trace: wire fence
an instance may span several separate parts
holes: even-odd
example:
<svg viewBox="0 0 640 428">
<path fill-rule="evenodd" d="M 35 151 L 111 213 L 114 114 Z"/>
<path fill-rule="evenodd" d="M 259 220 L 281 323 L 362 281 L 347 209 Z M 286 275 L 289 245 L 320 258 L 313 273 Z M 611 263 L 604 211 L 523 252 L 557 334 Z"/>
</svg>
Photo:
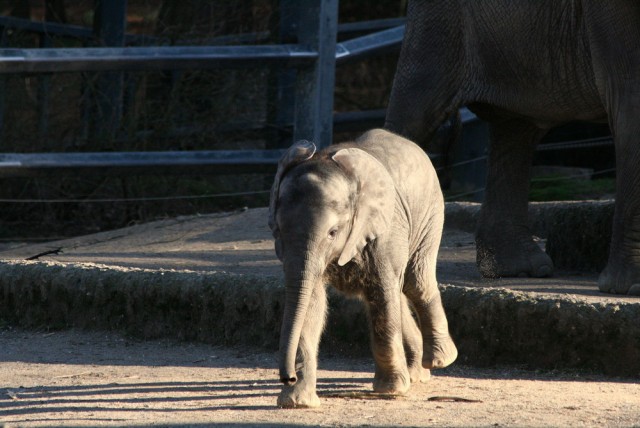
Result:
<svg viewBox="0 0 640 428">
<path fill-rule="evenodd" d="M 584 149 L 613 145 L 613 140 L 610 135 L 605 137 L 600 137 L 568 141 L 564 141 L 541 144 L 536 147 L 537 152 Z M 584 178 L 584 173 L 579 174 L 540 177 L 535 177 L 531 179 L 531 184 L 540 183 L 559 182 L 577 179 Z M 445 196 L 445 201 L 451 201 L 474 196 L 482 193 L 486 191 L 486 187 L 480 186 L 473 189 Z M 454 163 L 450 165 L 437 167 L 436 171 L 440 172 L 446 169 L 452 169 L 478 162 L 487 161 L 488 157 L 487 154 L 470 159 Z M 591 178 L 615 172 L 615 168 L 608 168 L 591 173 Z"/>
<path fill-rule="evenodd" d="M 39 199 L 31 198 L 20 199 L 0 198 L 0 203 L 57 204 L 107 203 L 139 203 L 161 201 L 200 200 L 232 197 L 265 195 L 269 193 L 269 189 L 250 191 L 184 195 L 149 197 L 103 198 L 56 198 L 52 199 L 44 198 Z M 586 148 L 607 145 L 611 145 L 614 141 L 609 137 L 597 138 L 545 144 L 539 146 L 538 151 L 559 150 Z M 531 183 L 562 181 L 583 178 L 584 174 L 541 177 L 531 178 Z M 448 168 L 452 169 L 487 160 L 488 156 L 485 155 L 457 162 L 447 166 L 441 166 L 435 169 L 440 172 Z M 462 192 L 445 197 L 446 202 L 478 194 L 485 191 L 486 187 L 479 187 L 472 190 Z M 590 177 L 608 174 L 616 171 L 614 167 L 593 172 Z"/>
</svg>

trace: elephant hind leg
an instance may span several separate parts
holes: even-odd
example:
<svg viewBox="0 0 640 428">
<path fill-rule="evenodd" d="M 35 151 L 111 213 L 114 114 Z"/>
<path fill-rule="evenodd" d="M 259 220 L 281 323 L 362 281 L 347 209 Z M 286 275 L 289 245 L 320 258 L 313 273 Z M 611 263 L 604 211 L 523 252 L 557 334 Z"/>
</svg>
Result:
<svg viewBox="0 0 640 428">
<path fill-rule="evenodd" d="M 615 1 L 611 2 L 584 2 L 585 8 L 586 25 L 590 30 L 590 42 L 591 56 L 598 89 L 601 94 L 615 141 L 616 170 L 616 189 L 615 208 L 608 262 L 598 281 L 599 289 L 603 292 L 621 294 L 640 295 L 640 167 L 640 81 L 640 1 Z M 608 25 L 614 21 L 617 25 Z"/>
<path fill-rule="evenodd" d="M 640 125 L 637 120 L 640 115 L 640 77 L 637 82 L 628 82 L 620 87 L 611 88 L 610 92 L 611 126 L 614 131 L 616 155 L 616 191 L 615 206 L 609 255 L 606 267 L 600 275 L 598 285 L 601 292 L 640 296 L 640 170 L 638 166 L 640 159 Z"/>
<path fill-rule="evenodd" d="M 553 271 L 553 264 L 550 258 L 533 240 L 528 225 L 528 203 L 531 165 L 535 147 L 546 131 L 540 129 L 526 121 L 520 120 L 510 120 L 491 124 L 491 135 L 486 192 L 476 232 L 477 264 L 481 274 L 486 277 L 513 277 L 524 276 L 541 277 L 550 276 Z"/>
<path fill-rule="evenodd" d="M 430 370 L 422 368 L 423 342 L 421 332 L 418 326 L 417 321 L 413 316 L 409 301 L 403 293 L 402 298 L 402 327 L 403 343 L 407 365 L 412 383 L 429 380 L 430 376 Z"/>
<path fill-rule="evenodd" d="M 437 246 L 434 247 L 426 257 L 420 257 L 414 261 L 405 278 L 404 292 L 413 305 L 418 318 L 423 342 L 422 365 L 424 369 L 434 369 L 447 367 L 457 358 L 458 352 L 449 332 L 448 323 L 441 300 L 440 292 L 437 286 L 435 270 L 437 255 Z"/>
</svg>

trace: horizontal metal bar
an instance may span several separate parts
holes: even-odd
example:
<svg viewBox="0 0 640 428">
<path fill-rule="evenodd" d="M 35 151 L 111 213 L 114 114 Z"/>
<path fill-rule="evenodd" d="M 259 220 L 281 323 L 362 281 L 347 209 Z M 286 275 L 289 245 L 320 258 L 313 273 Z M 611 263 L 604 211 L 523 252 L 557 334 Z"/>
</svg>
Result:
<svg viewBox="0 0 640 428">
<path fill-rule="evenodd" d="M 404 25 L 406 21 L 406 18 L 403 17 L 399 18 L 390 18 L 374 20 L 362 21 L 338 24 L 338 33 L 341 35 L 345 35 L 351 33 L 359 33 L 377 31 L 399 26 Z"/>
<path fill-rule="evenodd" d="M 459 109 L 460 118 L 463 125 L 466 124 L 478 122 L 482 121 L 478 117 L 466 107 L 463 107 Z"/>
<path fill-rule="evenodd" d="M 304 64 L 317 58 L 317 52 L 300 45 L 263 45 L 259 46 L 211 46 L 100 48 L 62 48 L 40 49 L 0 49 L 0 74 L 19 73 L 68 72 L 120 70 L 140 71 L 194 69 L 206 69 L 235 66 L 240 67 L 250 65 L 276 65 L 290 67 Z"/>
<path fill-rule="evenodd" d="M 0 153 L 0 177 L 30 177 L 62 172 L 87 173 L 109 175 L 126 173 L 131 174 L 163 174 L 169 172 L 173 174 L 197 174 L 206 173 L 219 174 L 249 172 L 274 171 L 278 161 L 283 154 L 284 150 L 217 150 L 215 151 L 188 151 L 132 152 L 40 153 Z"/>
<path fill-rule="evenodd" d="M 239 67 L 251 65 L 277 65 L 285 67 L 294 67 L 316 59 L 318 53 L 302 45 L 246 45 L 244 46 L 167 46 L 111 48 L 58 48 L 36 49 L 0 49 L 0 74 L 23 73 L 70 72 L 118 70 L 145 71 L 173 69 L 208 69 L 224 67 Z M 338 65 L 399 49 L 406 27 L 400 26 L 340 43 L 336 47 L 336 61 Z"/>
<path fill-rule="evenodd" d="M 346 63 L 359 60 L 374 55 L 378 55 L 399 50 L 405 31 L 405 26 L 399 26 L 393 28 L 342 42 L 337 44 L 336 49 L 336 65 L 342 65 Z"/>
</svg>

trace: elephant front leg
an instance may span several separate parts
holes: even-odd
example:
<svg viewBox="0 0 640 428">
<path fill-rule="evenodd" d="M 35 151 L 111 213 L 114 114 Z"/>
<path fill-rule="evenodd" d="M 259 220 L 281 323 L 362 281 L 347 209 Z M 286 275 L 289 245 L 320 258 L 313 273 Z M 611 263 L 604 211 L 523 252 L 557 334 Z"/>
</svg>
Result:
<svg viewBox="0 0 640 428">
<path fill-rule="evenodd" d="M 373 386 L 374 391 L 378 393 L 395 394 L 405 394 L 410 387 L 411 377 L 407 365 L 407 360 L 404 353 L 402 328 L 402 308 L 400 292 L 396 290 L 378 290 L 367 297 L 368 312 L 370 323 L 372 349 L 375 362 L 375 373 Z"/>
<path fill-rule="evenodd" d="M 477 263 L 480 273 L 485 277 L 514 277 L 522 276 L 543 277 L 551 275 L 553 271 L 553 263 L 547 254 L 533 241 L 528 225 L 528 205 L 530 174 L 533 152 L 544 131 L 525 121 L 512 120 L 491 125 L 491 139 L 486 190 L 476 233 Z"/>
<path fill-rule="evenodd" d="M 316 391 L 317 369 L 317 363 L 319 344 L 326 317 L 327 304 L 326 291 L 324 285 L 319 285 L 314 289 L 302 329 L 296 356 L 296 373 L 297 381 L 292 385 L 284 385 L 277 400 L 277 406 L 285 408 L 311 408 L 320 406 L 320 400 Z"/>
</svg>

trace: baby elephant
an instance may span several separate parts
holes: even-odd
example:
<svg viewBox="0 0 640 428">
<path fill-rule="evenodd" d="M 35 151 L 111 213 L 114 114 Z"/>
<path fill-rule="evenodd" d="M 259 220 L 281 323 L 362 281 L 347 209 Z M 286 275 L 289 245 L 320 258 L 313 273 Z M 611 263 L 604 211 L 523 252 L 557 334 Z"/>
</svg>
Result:
<svg viewBox="0 0 640 428">
<path fill-rule="evenodd" d="M 276 252 L 283 264 L 286 288 L 286 297 L 280 343 L 280 378 L 284 385 L 277 404 L 282 407 L 315 407 L 321 405 L 315 390 L 318 348 L 326 316 L 327 304 L 325 285 L 329 283 L 345 294 L 360 297 L 366 304 L 370 325 L 372 349 L 375 360 L 374 392 L 402 395 L 430 369 L 446 367 L 457 358 L 457 350 L 450 336 L 436 280 L 436 260 L 444 221 L 444 202 L 435 171 L 426 154 L 414 143 L 384 130 L 370 130 L 353 142 L 333 145 L 319 152 L 313 143 L 301 141 L 293 145 L 280 160 L 270 199 L 269 224 L 274 236 Z M 417 323 L 412 314 L 412 309 L 417 316 Z"/>
</svg>

